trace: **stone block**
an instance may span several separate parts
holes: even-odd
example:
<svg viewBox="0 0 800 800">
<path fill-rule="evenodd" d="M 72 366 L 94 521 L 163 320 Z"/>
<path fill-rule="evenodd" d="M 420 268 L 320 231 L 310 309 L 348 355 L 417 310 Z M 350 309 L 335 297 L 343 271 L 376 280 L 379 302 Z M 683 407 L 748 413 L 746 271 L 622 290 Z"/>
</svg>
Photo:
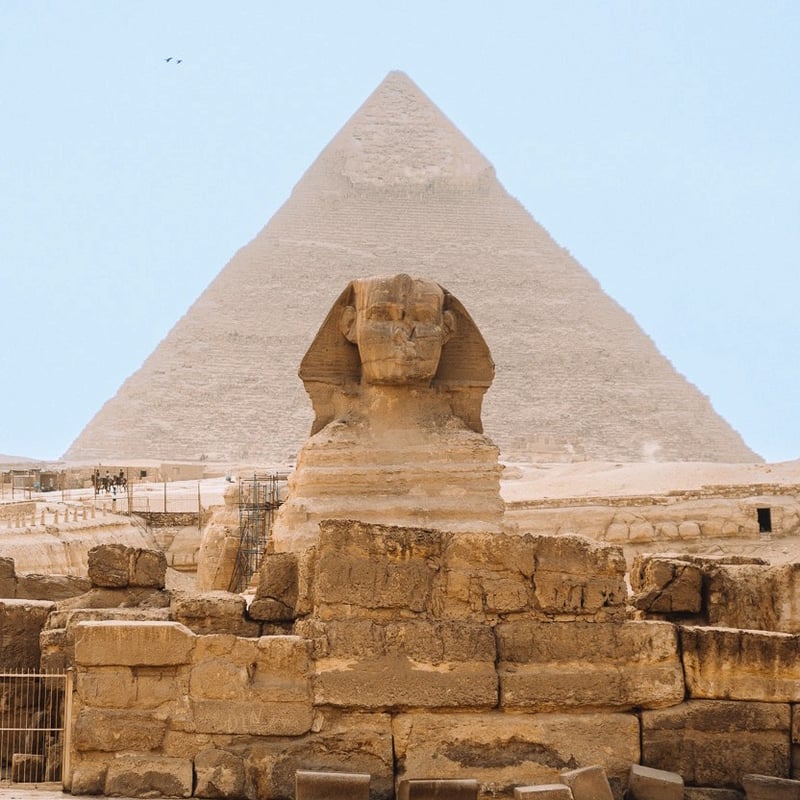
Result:
<svg viewBox="0 0 800 800">
<path fill-rule="evenodd" d="M 91 589 L 91 582 L 86 578 L 77 576 L 61 575 L 49 575 L 25 574 L 17 576 L 16 597 L 22 599 L 26 598 L 40 600 L 57 601 L 82 595 Z"/>
<path fill-rule="evenodd" d="M 84 666 L 111 666 L 115 665 L 130 666 L 165 666 L 189 663 L 196 636 L 180 623 L 155 621 L 117 621 L 80 622 L 75 629 L 75 663 Z"/>
<path fill-rule="evenodd" d="M 684 800 L 684 783 L 682 777 L 677 773 L 656 769 L 642 765 L 634 764 L 631 768 L 628 784 L 628 797 L 632 800 Z"/>
<path fill-rule="evenodd" d="M 165 555 L 162 551 L 130 547 L 117 543 L 95 546 L 88 552 L 88 576 L 94 586 L 108 588 L 147 587 L 164 589 L 167 563 Z"/>
<path fill-rule="evenodd" d="M 757 770 L 788 778 L 790 754 L 789 743 L 790 716 L 788 704 L 715 700 L 691 700 L 680 705 L 665 709 L 643 711 L 641 715 L 642 733 L 642 764 L 679 773 L 688 785 L 724 788 L 738 788 L 743 775 Z"/>
<path fill-rule="evenodd" d="M 703 574 L 700 566 L 676 559 L 659 556 L 646 555 L 635 557 L 630 572 L 630 582 L 634 594 L 633 605 L 646 613 L 663 614 L 698 614 L 702 609 L 702 586 Z"/>
<path fill-rule="evenodd" d="M 349 521 L 328 520 L 321 523 L 316 566 L 317 571 L 316 598 L 321 616 L 339 616 L 332 608 L 327 615 L 325 607 L 344 605 L 373 611 L 389 609 L 417 613 L 429 610 L 434 582 L 441 564 L 443 540 L 448 535 L 434 530 L 375 525 Z"/>
<path fill-rule="evenodd" d="M 478 800 L 478 782 L 473 779 L 405 779 L 400 781 L 396 800 Z"/>
<path fill-rule="evenodd" d="M 232 753 L 214 748 L 208 748 L 198 752 L 194 759 L 194 764 L 196 783 L 194 793 L 196 797 L 211 798 L 219 798 L 223 800 L 238 800 L 244 796 L 245 774 L 244 763 L 242 758 Z"/>
<path fill-rule="evenodd" d="M 696 787 L 684 786 L 684 800 L 746 800 L 743 793 L 734 789 L 709 787 Z"/>
<path fill-rule="evenodd" d="M 39 754 L 25 753 L 13 753 L 11 760 L 11 783 L 39 783 L 44 779 L 45 771 L 45 757 Z"/>
<path fill-rule="evenodd" d="M 459 778 L 469 774 L 479 782 L 483 794 L 510 795 L 519 784 L 556 783 L 561 772 L 593 764 L 603 764 L 612 783 L 621 791 L 627 781 L 630 764 L 639 762 L 639 722 L 634 714 L 511 714 L 499 712 L 479 713 L 422 713 L 398 714 L 393 721 L 396 760 L 399 765 L 398 779 L 416 775 L 436 775 L 442 778 Z"/>
<path fill-rule="evenodd" d="M 310 699 L 301 702 L 280 700 L 271 702 L 264 702 L 221 700 L 191 700 L 191 710 L 196 732 L 207 734 L 231 734 L 262 736 L 296 736 L 306 733 L 312 728 L 313 710 Z"/>
<path fill-rule="evenodd" d="M 77 715 L 74 726 L 74 745 L 77 751 L 88 752 L 92 751 L 115 752 L 131 750 L 140 751 L 153 751 L 158 749 L 162 744 L 166 730 L 166 722 L 155 718 L 152 714 L 127 710 L 82 708 Z"/>
<path fill-rule="evenodd" d="M 556 784 L 543 784 L 532 786 L 515 787 L 513 796 L 514 800 L 573 800 L 572 790 L 565 784 L 558 783 Z"/>
<path fill-rule="evenodd" d="M 53 602 L 28 600 L 7 599 L 0 601 L 0 651 L 4 670 L 38 670 L 40 665 L 40 634 L 45 625 L 48 615 L 55 607 Z"/>
<path fill-rule="evenodd" d="M 240 595 L 222 591 L 213 591 L 199 594 L 178 593 L 174 595 L 171 607 L 174 619 L 198 635 L 229 634 L 244 637 L 259 637 L 261 625 L 246 618 L 246 600 Z"/>
<path fill-rule="evenodd" d="M 742 776 L 742 785 L 748 800 L 800 800 L 800 781 L 757 774 L 747 774 Z"/>
<path fill-rule="evenodd" d="M 678 704 L 684 699 L 683 671 L 678 653 L 678 642 L 675 627 L 665 622 L 549 622 L 542 623 L 520 620 L 500 624 L 496 627 L 502 707 L 507 708 L 523 708 L 541 711 L 553 711 L 568 707 L 628 709 L 633 707 L 654 708 Z"/>
<path fill-rule="evenodd" d="M 531 537 L 536 559 L 535 583 L 535 598 L 538 610 L 549 616 L 575 616 L 609 618 L 622 618 L 628 594 L 624 577 L 627 569 L 622 549 L 616 546 L 602 545 L 581 536 L 566 535 L 562 536 L 539 536 Z"/>
<path fill-rule="evenodd" d="M 163 796 L 168 797 L 191 797 L 193 782 L 193 767 L 191 759 L 133 755 L 119 755 L 109 762 L 103 793 L 108 796 L 141 797 Z"/>
<path fill-rule="evenodd" d="M 369 800 L 370 794 L 370 775 L 362 773 L 342 773 L 300 770 L 296 771 L 296 781 L 295 800 Z"/>
<path fill-rule="evenodd" d="M 249 614 L 254 619 L 270 622 L 292 621 L 295 617 L 299 591 L 298 558 L 294 553 L 267 554 L 263 557 L 259 575 L 259 580 L 255 598 L 249 607 Z"/>
<path fill-rule="evenodd" d="M 82 670 L 76 674 L 76 691 L 84 705 L 96 708 L 114 708 L 153 709 L 175 701 L 180 692 L 177 676 L 177 668 L 173 667 L 95 667 L 88 671 Z"/>
<path fill-rule="evenodd" d="M 394 758 L 392 743 L 391 720 L 388 714 L 344 714 L 327 709 L 318 713 L 313 732 L 301 737 L 276 737 L 255 739 L 242 743 L 236 751 L 243 756 L 246 766 L 248 797 L 292 798 L 295 791 L 295 774 L 297 770 L 332 772 L 345 770 L 371 775 L 371 800 L 393 800 L 395 795 L 393 774 Z"/>
<path fill-rule="evenodd" d="M 0 599 L 16 599 L 16 583 L 15 562 L 13 558 L 9 557 L 0 557 Z"/>
<path fill-rule="evenodd" d="M 613 794 L 604 768 L 598 764 L 562 772 L 559 777 L 562 783 L 569 787 L 575 800 L 613 800 Z"/>
<path fill-rule="evenodd" d="M 681 629 L 682 654 L 688 695 L 693 698 L 719 698 L 776 702 L 800 701 L 800 660 L 796 657 L 800 647 L 800 636 L 774 632 L 705 627 L 686 627 Z"/>
<path fill-rule="evenodd" d="M 78 764 L 73 770 L 71 778 L 66 776 L 68 783 L 66 787 L 73 795 L 101 795 L 104 790 L 107 772 L 107 764 L 105 760 L 101 762 L 89 761 Z"/>
</svg>

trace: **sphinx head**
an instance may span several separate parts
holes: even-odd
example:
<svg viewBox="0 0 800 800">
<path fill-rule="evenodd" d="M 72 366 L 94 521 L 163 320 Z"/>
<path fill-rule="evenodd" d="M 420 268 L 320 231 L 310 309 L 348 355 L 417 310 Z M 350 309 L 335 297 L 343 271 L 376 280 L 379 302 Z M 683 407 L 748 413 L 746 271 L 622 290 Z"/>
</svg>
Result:
<svg viewBox="0 0 800 800">
<path fill-rule="evenodd" d="M 445 294 L 441 287 L 434 282 L 402 274 L 389 277 L 376 277 L 353 281 L 353 304 L 343 307 L 339 328 L 348 341 L 357 345 L 361 364 L 361 383 L 384 385 L 429 384 L 436 374 L 443 347 L 454 334 L 456 326 L 454 314 L 444 308 Z"/>
</svg>

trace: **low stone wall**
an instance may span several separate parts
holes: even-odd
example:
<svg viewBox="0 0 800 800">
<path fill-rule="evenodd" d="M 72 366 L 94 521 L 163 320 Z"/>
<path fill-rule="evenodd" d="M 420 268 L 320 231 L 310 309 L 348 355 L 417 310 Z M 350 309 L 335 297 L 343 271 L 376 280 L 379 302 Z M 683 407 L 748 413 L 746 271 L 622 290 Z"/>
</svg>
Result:
<svg viewBox="0 0 800 800">
<path fill-rule="evenodd" d="M 707 487 L 703 490 L 670 493 L 662 496 L 652 496 L 558 499 L 510 502 L 506 504 L 506 519 L 525 531 L 547 534 L 576 534 L 586 536 L 596 541 L 625 545 L 656 543 L 676 547 L 702 539 L 727 538 L 760 538 L 757 508 L 770 508 L 772 536 L 800 535 L 800 487 L 754 485 L 749 487 Z"/>
<path fill-rule="evenodd" d="M 284 553 L 267 556 L 256 597 L 246 613 L 240 597 L 224 593 L 173 599 L 169 619 L 114 620 L 73 615 L 71 627 L 76 672 L 73 771 L 66 779 L 73 793 L 188 796 L 272 800 L 293 797 L 295 769 L 371 773 L 371 798 L 391 798 L 401 778 L 477 778 L 483 798 L 511 798 L 514 785 L 556 782 L 561 771 L 593 764 L 604 766 L 617 799 L 623 794 L 632 762 L 680 772 L 690 786 L 740 789 L 742 774 L 753 773 L 800 777 L 800 670 L 795 663 L 800 636 L 788 633 L 732 630 L 647 617 L 629 607 L 622 550 L 572 536 L 462 534 L 338 521 L 323 523 L 318 546 L 299 556 Z"/>
</svg>

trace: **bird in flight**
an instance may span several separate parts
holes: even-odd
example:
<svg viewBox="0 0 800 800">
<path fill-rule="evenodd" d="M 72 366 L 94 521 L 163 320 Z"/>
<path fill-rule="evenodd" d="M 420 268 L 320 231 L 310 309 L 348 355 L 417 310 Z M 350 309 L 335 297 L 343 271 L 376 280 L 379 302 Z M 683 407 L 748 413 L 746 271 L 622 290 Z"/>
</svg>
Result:
<svg viewBox="0 0 800 800">
<path fill-rule="evenodd" d="M 164 61 L 168 63 L 173 61 L 174 59 L 174 63 L 178 64 L 182 63 L 183 59 L 179 58 L 175 58 L 171 56 L 164 59 Z"/>
</svg>

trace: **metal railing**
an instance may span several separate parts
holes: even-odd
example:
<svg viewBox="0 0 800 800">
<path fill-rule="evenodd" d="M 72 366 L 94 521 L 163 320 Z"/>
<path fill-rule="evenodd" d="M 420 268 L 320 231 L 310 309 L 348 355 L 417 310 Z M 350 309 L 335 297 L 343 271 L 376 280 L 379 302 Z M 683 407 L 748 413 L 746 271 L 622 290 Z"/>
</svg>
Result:
<svg viewBox="0 0 800 800">
<path fill-rule="evenodd" d="M 63 782 L 63 776 L 69 774 L 69 739 L 73 678 L 73 672 L 52 673 L 20 670 L 0 672 L 0 780 L 19 783 Z"/>
</svg>

